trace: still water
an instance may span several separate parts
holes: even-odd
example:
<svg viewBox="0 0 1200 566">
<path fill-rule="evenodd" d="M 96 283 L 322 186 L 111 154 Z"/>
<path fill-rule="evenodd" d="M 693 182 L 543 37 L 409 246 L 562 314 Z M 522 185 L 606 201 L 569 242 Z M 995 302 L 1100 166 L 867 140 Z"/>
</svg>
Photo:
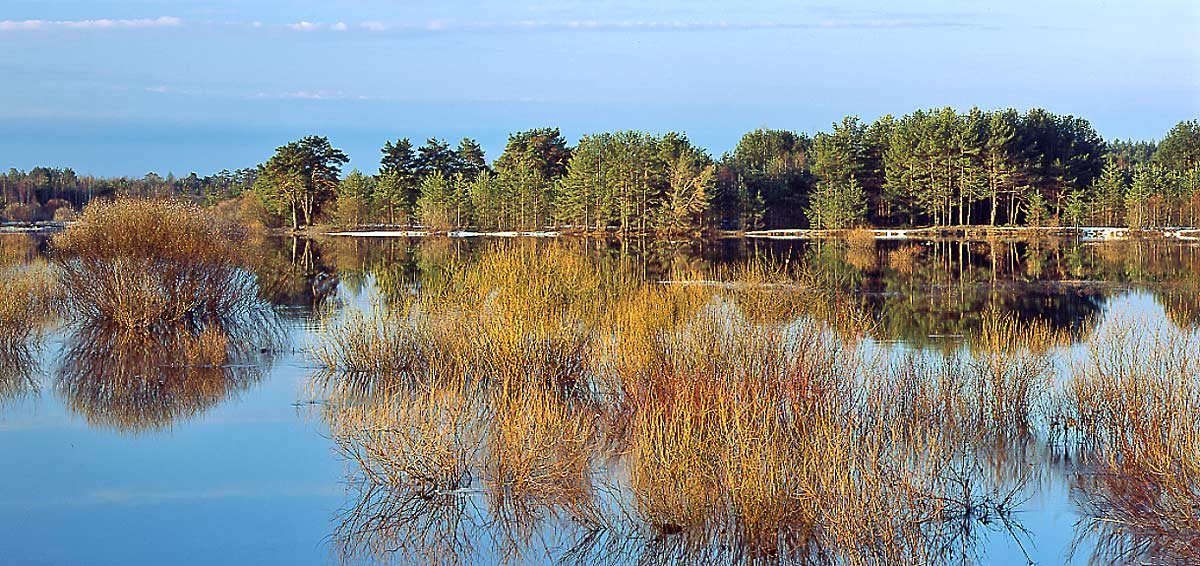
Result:
<svg viewBox="0 0 1200 566">
<path fill-rule="evenodd" d="M 412 556 L 376 552 L 346 557 L 345 519 L 364 496 L 352 482 L 357 467 L 337 450 L 322 410 L 326 402 L 311 384 L 317 369 L 310 351 L 324 317 L 409 292 L 423 282 L 443 276 L 447 258 L 489 245 L 478 241 L 379 239 L 279 239 L 264 244 L 255 269 L 264 295 L 280 312 L 279 337 L 270 346 L 253 344 L 235 378 L 215 387 L 199 376 L 197 385 L 175 385 L 169 362 L 157 362 L 159 384 L 132 396 L 88 385 L 111 371 L 101 348 L 87 366 L 71 355 L 81 338 L 57 323 L 45 329 L 29 377 L 0 397 L 0 449 L 6 456 L 0 470 L 0 563 L 13 564 L 253 563 L 308 564 L 384 560 L 421 562 Z M 944 351 L 979 331 L 983 311 L 991 307 L 1026 321 L 1040 319 L 1081 339 L 1113 320 L 1138 320 L 1190 329 L 1197 323 L 1199 248 L 1176 242 L 1059 242 L 992 244 L 975 242 L 883 243 L 869 252 L 844 245 L 726 240 L 675 244 L 581 242 L 579 252 L 623 262 L 651 279 L 670 280 L 680 271 L 712 268 L 754 256 L 819 266 L 819 284 L 857 298 L 873 320 L 871 340 L 917 350 Z M 1071 485 L 1078 480 L 1070 452 L 1032 441 L 1014 464 L 1038 467 L 1008 521 L 980 522 L 961 538 L 962 550 L 949 554 L 965 562 L 1046 564 L 1104 562 L 1077 528 L 1081 515 Z M 532 543 L 515 554 L 498 549 L 496 529 L 481 494 L 465 513 L 472 549 L 446 561 L 493 562 L 505 555 L 518 562 L 628 563 L 682 560 L 681 555 L 648 553 L 655 540 L 580 541 L 587 536 L 554 519 L 542 522 Z M 38 260 L 47 253 L 44 238 L 4 235 L 7 268 Z"/>
</svg>

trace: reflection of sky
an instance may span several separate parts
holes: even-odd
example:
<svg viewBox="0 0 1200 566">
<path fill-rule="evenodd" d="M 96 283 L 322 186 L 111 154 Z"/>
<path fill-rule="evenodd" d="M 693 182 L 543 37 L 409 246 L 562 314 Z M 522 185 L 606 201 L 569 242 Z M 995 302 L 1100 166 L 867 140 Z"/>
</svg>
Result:
<svg viewBox="0 0 1200 566">
<path fill-rule="evenodd" d="M 5 528 L 0 530 L 0 552 L 6 563 L 117 564 L 142 563 L 215 564 L 233 558 L 245 563 L 324 563 L 331 518 L 342 502 L 342 469 L 318 420 L 292 405 L 302 398 L 307 362 L 299 354 L 280 357 L 268 378 L 192 420 L 176 423 L 171 430 L 130 435 L 87 427 L 80 416 L 71 416 L 44 379 L 40 398 L 0 410 L 0 447 L 6 455 L 6 466 L 0 466 L 0 512 Z M 61 345 L 50 343 L 47 358 Z"/>
<path fill-rule="evenodd" d="M 203 173 L 260 162 L 278 144 L 308 132 L 324 133 L 350 152 L 356 166 L 373 171 L 384 139 L 473 136 L 495 157 L 510 130 L 558 124 L 572 140 L 585 132 L 617 129 L 682 130 L 716 153 L 729 149 L 742 132 L 762 125 L 813 132 L 852 112 L 868 118 L 930 106 L 1043 107 L 1090 118 L 1105 137 L 1159 138 L 1174 122 L 1200 114 L 1200 12 L 1190 0 L 1014 2 L 908 0 L 883 7 L 861 0 L 837 3 L 764 1 L 730 4 L 723 2 L 516 2 L 455 0 L 424 4 L 366 0 L 352 2 L 192 0 L 171 3 L 125 0 L 41 2 L 10 0 L 0 18 L 0 64 L 6 87 L 0 91 L 0 167 L 60 164 L 100 174 L 142 174 L 149 170 Z"/>
</svg>

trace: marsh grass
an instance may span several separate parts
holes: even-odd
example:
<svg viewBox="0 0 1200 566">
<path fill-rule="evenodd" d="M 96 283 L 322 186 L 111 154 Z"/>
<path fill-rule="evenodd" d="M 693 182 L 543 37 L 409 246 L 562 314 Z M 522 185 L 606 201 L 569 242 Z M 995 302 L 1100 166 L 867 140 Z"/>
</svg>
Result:
<svg viewBox="0 0 1200 566">
<path fill-rule="evenodd" d="M 197 325 L 217 321 L 227 322 L 264 307 L 258 300 L 256 280 L 243 268 L 244 260 L 239 244 L 246 234 L 240 226 L 222 221 L 209 211 L 182 202 L 126 198 L 108 202 L 94 201 L 85 208 L 78 222 L 53 239 L 59 281 L 64 293 L 63 315 L 86 323 L 128 328 L 147 328 L 166 325 Z"/>
<path fill-rule="evenodd" d="M 913 244 L 908 244 L 897 248 L 888 252 L 887 257 L 888 266 L 892 269 L 900 273 L 912 275 L 915 272 L 919 261 L 924 254 L 924 250 L 921 246 Z"/>
<path fill-rule="evenodd" d="M 847 246 L 846 257 L 847 263 L 862 271 L 871 271 L 877 268 L 879 264 L 879 253 L 877 249 L 875 236 L 872 230 L 864 228 L 857 228 L 847 232 L 845 237 Z"/>
<path fill-rule="evenodd" d="M 1195 334 L 1136 320 L 1113 320 L 1091 341 L 1089 356 L 1074 366 L 1070 380 L 1064 385 L 1055 424 L 1067 440 L 1075 444 L 1092 467 L 1076 476 L 1074 494 L 1086 516 L 1082 535 L 1095 537 L 1099 557 L 1117 562 L 1195 563 L 1200 557 L 1200 454 L 1200 339 Z"/>
<path fill-rule="evenodd" d="M 28 235 L 0 235 L 0 403 L 30 395 L 38 389 L 34 376 L 36 369 L 36 355 L 40 349 L 43 335 L 53 322 L 52 306 L 56 301 L 57 296 L 52 268 L 38 257 L 38 247 L 33 237 Z"/>
<path fill-rule="evenodd" d="M 1070 344 L 1070 333 L 1056 330 L 1044 321 L 1019 322 L 1013 315 L 990 310 L 983 314 L 981 328 L 968 343 L 972 353 L 968 364 L 977 407 L 980 413 L 976 424 L 980 430 L 1003 430 L 1009 432 L 1024 432 L 1030 427 L 1039 400 L 1044 399 L 1054 376 L 1054 361 L 1053 348 Z"/>
<path fill-rule="evenodd" d="M 44 264 L 25 265 L 18 269 L 0 270 L 0 347 L 11 350 L 28 343 L 29 339 L 35 335 L 51 316 L 51 306 L 55 298 L 52 273 Z"/>
<path fill-rule="evenodd" d="M 357 549 L 352 533 L 400 533 L 369 512 L 395 517 L 441 500 L 460 522 L 471 513 L 446 495 L 478 488 L 491 519 L 474 523 L 497 547 L 493 552 L 507 561 L 522 561 L 521 549 L 545 544 L 545 524 L 578 535 L 578 553 L 631 539 L 647 541 L 634 552 L 643 558 L 748 562 L 803 560 L 850 563 L 929 563 L 967 551 L 988 524 L 1007 525 L 1019 503 L 1010 475 L 979 471 L 999 467 L 996 448 L 1029 428 L 1058 336 L 996 314 L 959 356 L 894 356 L 863 338 L 871 323 L 850 301 L 813 290 L 818 275 L 770 260 L 675 273 L 669 286 L 647 279 L 631 267 L 580 253 L 570 243 L 498 244 L 473 257 L 451 254 L 448 267 L 389 306 L 328 318 L 312 358 L 323 368 L 313 385 L 331 401 L 326 412 L 335 441 L 356 467 L 359 498 L 344 517 L 345 544 Z"/>
<path fill-rule="evenodd" d="M 0 268 L 33 263 L 38 256 L 38 242 L 33 235 L 26 234 L 0 234 Z"/>
</svg>

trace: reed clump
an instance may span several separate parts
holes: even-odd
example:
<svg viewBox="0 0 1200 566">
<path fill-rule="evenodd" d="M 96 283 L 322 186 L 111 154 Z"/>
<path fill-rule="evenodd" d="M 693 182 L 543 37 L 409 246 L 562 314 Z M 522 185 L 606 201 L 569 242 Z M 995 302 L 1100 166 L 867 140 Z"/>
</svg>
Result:
<svg viewBox="0 0 1200 566">
<path fill-rule="evenodd" d="M 0 349 L 14 349 L 27 343 L 50 314 L 54 295 L 53 276 L 48 269 L 31 267 L 27 269 L 0 271 Z"/>
<path fill-rule="evenodd" d="M 1087 531 L 1097 536 L 1100 555 L 1121 562 L 1145 561 L 1186 564 L 1200 559 L 1200 471 L 1200 384 L 1200 340 L 1193 334 L 1151 325 L 1148 321 L 1110 321 L 1102 333 L 1092 339 L 1088 358 L 1076 366 L 1062 393 L 1064 397 L 1055 423 L 1081 446 L 1094 469 L 1076 477 L 1076 495 L 1087 518 Z"/>
<path fill-rule="evenodd" d="M 228 321 L 260 308 L 255 279 L 244 270 L 239 244 L 245 236 L 242 227 L 221 221 L 210 212 L 183 202 L 134 198 L 121 198 L 108 202 L 94 201 L 85 208 L 79 221 L 51 241 L 56 255 L 59 280 L 64 296 L 64 314 L 78 320 L 124 328 L 148 328 L 154 326 L 188 324 L 197 325 L 213 321 Z"/>
<path fill-rule="evenodd" d="M 21 397 L 36 390 L 36 383 L 33 377 L 36 364 L 35 355 L 39 349 L 41 335 L 50 317 L 53 287 L 46 282 L 54 280 L 46 270 L 29 267 L 21 269 L 0 270 L 0 402 Z"/>
<path fill-rule="evenodd" d="M 695 274 L 665 285 L 562 244 L 504 244 L 488 247 L 477 256 L 451 255 L 448 267 L 391 306 L 328 321 L 313 356 L 325 370 L 318 380 L 339 420 L 331 425 L 336 441 L 364 472 L 355 512 L 389 500 L 394 518 L 412 509 L 412 493 L 457 509 L 446 495 L 470 484 L 483 492 L 493 521 L 478 526 L 500 540 L 526 545 L 545 521 L 552 518 L 594 535 L 600 531 L 649 541 L 675 562 L 736 552 L 733 561 L 807 560 L 852 563 L 929 563 L 967 544 L 960 533 L 1016 507 L 997 481 L 970 481 L 983 439 L 1007 438 L 1033 421 L 1033 402 L 1042 394 L 1051 346 L 1020 349 L 1009 342 L 1052 340 L 999 315 L 961 356 L 892 356 L 861 336 L 870 322 L 847 301 L 811 290 L 809 274 L 764 259 Z M 393 533 L 383 517 L 353 519 L 348 533 L 370 528 Z M 973 363 L 972 349 L 997 358 Z"/>
<path fill-rule="evenodd" d="M 1070 334 L 1056 330 L 1044 321 L 1020 322 L 1011 314 L 990 310 L 984 313 L 979 331 L 972 336 L 968 344 L 972 352 L 969 363 L 976 404 L 980 413 L 980 429 L 1016 431 L 1028 430 L 1037 404 L 1049 392 L 1054 373 L 1052 347 L 1070 344 Z"/>
<path fill-rule="evenodd" d="M 480 425 L 483 418 L 481 400 L 471 391 L 459 385 L 448 384 L 430 389 L 388 393 L 377 399 L 344 399 L 329 413 L 331 430 L 342 453 L 359 465 L 364 474 L 376 483 L 401 486 L 428 495 L 470 487 L 482 444 Z"/>
<path fill-rule="evenodd" d="M 38 256 L 38 241 L 30 234 L 0 234 L 0 267 L 5 267 L 33 263 Z"/>
<path fill-rule="evenodd" d="M 846 258 L 847 263 L 862 271 L 872 271 L 879 265 L 879 254 L 876 247 L 875 233 L 871 230 L 866 228 L 857 228 L 847 231 L 845 236 L 847 245 Z"/>
</svg>

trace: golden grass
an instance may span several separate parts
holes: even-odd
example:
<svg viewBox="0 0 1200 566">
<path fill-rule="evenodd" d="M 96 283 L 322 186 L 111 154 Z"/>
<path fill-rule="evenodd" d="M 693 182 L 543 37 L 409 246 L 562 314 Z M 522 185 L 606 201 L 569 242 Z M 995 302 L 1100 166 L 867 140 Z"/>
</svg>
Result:
<svg viewBox="0 0 1200 566">
<path fill-rule="evenodd" d="M 32 263 L 38 256 L 38 242 L 34 236 L 27 234 L 0 234 L 0 267 Z"/>
<path fill-rule="evenodd" d="M 207 211 L 176 201 L 123 198 L 108 202 L 93 202 L 86 207 L 79 221 L 52 240 L 58 259 L 58 272 L 65 299 L 64 314 L 89 323 L 128 328 L 145 328 L 159 325 L 196 324 L 239 317 L 259 307 L 255 279 L 245 271 L 239 245 L 245 234 L 239 226 L 223 222 Z"/>
<path fill-rule="evenodd" d="M 1058 429 L 1081 444 L 1095 471 L 1076 477 L 1075 492 L 1087 519 L 1087 532 L 1097 537 L 1098 555 L 1116 562 L 1194 563 L 1200 559 L 1200 477 L 1200 341 L 1196 335 L 1142 321 L 1117 319 L 1109 321 L 1101 334 L 1093 338 L 1088 358 L 1073 369 L 1071 379 L 1065 384 L 1054 422 Z"/>
<path fill-rule="evenodd" d="M 53 296 L 53 275 L 44 266 L 8 271 L 0 270 L 0 348 L 13 348 L 17 345 L 26 343 L 50 313 Z"/>
<path fill-rule="evenodd" d="M 899 273 L 908 274 L 914 273 L 918 263 L 924 254 L 924 250 L 921 246 L 913 244 L 908 244 L 897 248 L 888 252 L 887 256 L 888 266 Z"/>
<path fill-rule="evenodd" d="M 1004 522 L 1015 505 L 1002 477 L 976 481 L 984 466 L 997 466 L 987 448 L 1019 437 L 1035 420 L 1035 401 L 1046 391 L 1051 355 L 1060 338 L 1045 325 L 1026 326 L 996 313 L 959 356 L 892 356 L 861 339 L 868 318 L 847 301 L 812 291 L 811 275 L 764 259 L 727 268 L 673 274 L 671 286 L 645 279 L 621 263 L 604 263 L 563 243 L 503 244 L 485 249 L 479 257 L 449 256 L 450 266 L 387 309 L 347 313 L 327 321 L 313 358 L 325 368 L 316 384 L 334 402 L 327 412 L 335 438 L 362 470 L 361 498 L 347 514 L 346 534 L 377 524 L 382 500 L 404 513 L 419 485 L 478 486 L 487 497 L 492 537 L 498 556 L 519 561 L 514 549 L 531 546 L 539 525 L 551 519 L 586 532 L 601 531 L 664 541 L 653 550 L 696 559 L 733 548 L 740 560 L 776 560 L 789 556 L 850 563 L 928 563 L 956 553 L 983 512 Z M 447 419 L 445 411 L 468 403 L 470 417 Z"/>
<path fill-rule="evenodd" d="M 879 254 L 876 247 L 876 239 L 873 231 L 866 228 L 858 228 L 847 231 L 846 236 L 847 245 L 846 258 L 847 263 L 862 271 L 872 271 L 879 265 Z"/>
</svg>

